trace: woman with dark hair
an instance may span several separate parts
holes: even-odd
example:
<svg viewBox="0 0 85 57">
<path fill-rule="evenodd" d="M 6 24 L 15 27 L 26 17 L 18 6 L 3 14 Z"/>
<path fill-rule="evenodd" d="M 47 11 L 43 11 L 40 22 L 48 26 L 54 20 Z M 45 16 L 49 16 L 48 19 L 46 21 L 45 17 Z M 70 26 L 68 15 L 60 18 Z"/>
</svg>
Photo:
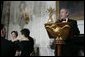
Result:
<svg viewBox="0 0 85 57">
<path fill-rule="evenodd" d="M 17 31 L 12 31 L 11 34 L 12 38 L 11 36 L 13 42 L 14 40 L 15 42 L 16 37 L 17 39 L 18 33 Z"/>
<path fill-rule="evenodd" d="M 34 42 L 33 38 L 29 36 L 30 32 L 29 29 L 22 29 L 21 32 L 21 39 L 19 39 L 20 43 L 19 44 L 19 48 L 21 51 L 21 56 L 30 56 L 30 55 L 32 52 L 34 48 Z"/>
<path fill-rule="evenodd" d="M 19 47 L 19 40 L 17 39 L 18 35 L 18 32 L 16 31 L 12 31 L 11 34 L 11 41 L 12 41 L 15 53 L 15 56 L 20 56 L 20 52 L 21 54 Z"/>
</svg>

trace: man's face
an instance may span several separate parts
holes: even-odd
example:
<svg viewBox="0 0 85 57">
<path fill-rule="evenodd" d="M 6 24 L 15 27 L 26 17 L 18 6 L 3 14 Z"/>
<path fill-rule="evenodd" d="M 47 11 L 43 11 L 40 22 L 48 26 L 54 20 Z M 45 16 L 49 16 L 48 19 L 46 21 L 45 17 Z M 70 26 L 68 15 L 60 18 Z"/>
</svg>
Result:
<svg viewBox="0 0 85 57">
<path fill-rule="evenodd" d="M 64 19 L 67 18 L 68 15 L 67 10 L 63 9 L 61 9 L 60 12 L 60 19 Z"/>
<path fill-rule="evenodd" d="M 1 31 L 1 37 L 5 37 L 6 33 L 6 29 L 4 27 Z"/>
</svg>

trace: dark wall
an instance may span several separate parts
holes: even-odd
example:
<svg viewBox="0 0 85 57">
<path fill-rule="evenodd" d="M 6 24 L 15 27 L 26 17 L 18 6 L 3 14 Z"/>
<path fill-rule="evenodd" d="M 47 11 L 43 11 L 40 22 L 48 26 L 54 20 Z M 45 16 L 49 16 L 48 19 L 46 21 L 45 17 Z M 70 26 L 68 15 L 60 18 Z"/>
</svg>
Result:
<svg viewBox="0 0 85 57">
<path fill-rule="evenodd" d="M 2 16 L 3 5 L 3 1 L 0 1 L 0 20 Z"/>
<path fill-rule="evenodd" d="M 60 1 L 59 6 L 61 10 L 61 8 L 65 8 L 69 9 L 70 13 L 70 17 L 71 17 L 75 18 L 76 16 L 76 20 L 77 20 L 83 19 L 84 21 L 84 1 Z M 80 18 L 81 19 L 79 19 L 79 18 Z"/>
</svg>

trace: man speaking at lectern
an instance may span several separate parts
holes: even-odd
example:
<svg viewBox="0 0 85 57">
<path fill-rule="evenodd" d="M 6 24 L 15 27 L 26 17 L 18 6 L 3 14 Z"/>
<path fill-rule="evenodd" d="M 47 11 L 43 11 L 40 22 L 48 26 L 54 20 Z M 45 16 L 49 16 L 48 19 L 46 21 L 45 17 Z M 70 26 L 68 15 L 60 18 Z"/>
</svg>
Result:
<svg viewBox="0 0 85 57">
<path fill-rule="evenodd" d="M 72 19 L 70 19 L 68 18 L 69 14 L 69 13 L 68 9 L 64 8 L 63 7 L 60 11 L 60 19 L 57 20 L 56 23 L 67 22 L 71 23 L 69 24 L 71 28 L 70 30 L 72 34 L 71 36 L 78 35 L 80 34 L 80 32 L 78 28 L 77 21 Z"/>
<path fill-rule="evenodd" d="M 71 42 L 67 40 L 69 40 L 73 38 L 74 38 L 75 34 L 76 36 L 80 34 L 80 32 L 78 28 L 77 21 L 72 19 L 70 19 L 68 18 L 69 14 L 69 13 L 68 9 L 64 8 L 63 7 L 60 11 L 60 17 L 59 15 L 60 19 L 57 20 L 56 23 L 69 22 L 70 24 L 69 23 L 70 27 L 70 34 L 66 40 L 65 42 L 66 42 L 65 46 L 63 48 L 62 55 L 65 56 L 76 56 L 78 51 L 78 50 L 75 46 L 73 42 L 73 45 L 69 44 Z"/>
</svg>

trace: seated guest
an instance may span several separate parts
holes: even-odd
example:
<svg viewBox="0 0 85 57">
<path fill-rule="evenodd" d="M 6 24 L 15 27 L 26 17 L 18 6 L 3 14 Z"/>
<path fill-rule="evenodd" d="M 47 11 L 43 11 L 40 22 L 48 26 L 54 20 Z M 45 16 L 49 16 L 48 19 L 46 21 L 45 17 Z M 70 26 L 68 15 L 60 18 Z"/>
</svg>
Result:
<svg viewBox="0 0 85 57">
<path fill-rule="evenodd" d="M 16 41 L 17 42 L 18 42 L 19 49 L 21 52 L 21 56 L 30 56 L 30 55 L 32 52 L 34 48 L 34 42 L 33 38 L 29 36 L 30 32 L 28 29 L 22 29 L 21 32 L 21 36 L 18 37 Z"/>
<path fill-rule="evenodd" d="M 14 50 L 12 46 L 13 45 L 11 41 L 9 41 L 6 39 L 5 38 L 6 34 L 6 30 L 3 24 L 0 25 L 1 33 L 1 56 L 14 56 Z"/>
<path fill-rule="evenodd" d="M 21 56 L 30 56 L 30 54 L 33 50 L 34 46 L 34 42 L 33 38 L 29 36 L 30 32 L 28 29 L 22 29 L 21 32 L 22 36 L 21 43 L 21 47 L 20 45 L 21 49 L 21 53 L 22 51 Z"/>
<path fill-rule="evenodd" d="M 18 43 L 20 42 L 16 41 L 16 40 L 18 36 L 18 32 L 16 31 L 12 31 L 11 34 L 12 41 L 14 49 L 16 53 L 15 52 L 15 56 L 20 56 L 20 52 L 21 53 L 19 49 L 18 50 L 19 46 Z"/>
</svg>

